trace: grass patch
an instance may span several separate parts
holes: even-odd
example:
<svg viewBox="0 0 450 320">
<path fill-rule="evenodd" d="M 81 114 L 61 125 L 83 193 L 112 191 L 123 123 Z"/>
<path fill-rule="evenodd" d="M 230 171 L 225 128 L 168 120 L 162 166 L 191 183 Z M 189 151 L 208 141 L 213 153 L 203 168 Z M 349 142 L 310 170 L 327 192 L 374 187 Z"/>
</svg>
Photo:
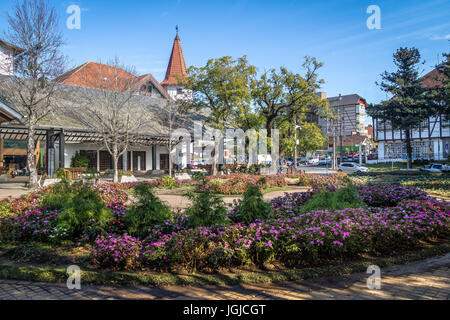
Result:
<svg viewBox="0 0 450 320">
<path fill-rule="evenodd" d="M 399 162 L 395 162 L 394 161 L 393 166 L 391 162 L 387 163 L 367 164 L 363 164 L 372 171 L 377 172 L 385 172 L 398 171 L 403 169 L 407 169 L 407 164 L 405 163 Z M 412 169 L 419 169 L 423 167 L 422 165 L 416 165 L 412 164 Z"/>
<path fill-rule="evenodd" d="M 450 241 L 445 242 L 416 251 L 385 258 L 367 258 L 362 261 L 342 264 L 319 267 L 271 271 L 251 272 L 244 272 L 240 271 L 234 272 L 210 274 L 194 274 L 190 275 L 158 273 L 134 272 L 119 272 L 86 270 L 82 270 L 82 283 L 96 285 L 138 285 L 155 286 L 178 285 L 188 286 L 199 285 L 226 285 L 268 283 L 286 281 L 295 281 L 321 277 L 346 275 L 359 272 L 365 272 L 370 265 L 377 265 L 381 267 L 404 264 L 437 256 L 450 252 Z M 66 269 L 61 267 L 35 266 L 20 266 L 3 263 L 0 267 L 0 279 L 58 283 L 65 283 L 67 279 Z"/>
</svg>

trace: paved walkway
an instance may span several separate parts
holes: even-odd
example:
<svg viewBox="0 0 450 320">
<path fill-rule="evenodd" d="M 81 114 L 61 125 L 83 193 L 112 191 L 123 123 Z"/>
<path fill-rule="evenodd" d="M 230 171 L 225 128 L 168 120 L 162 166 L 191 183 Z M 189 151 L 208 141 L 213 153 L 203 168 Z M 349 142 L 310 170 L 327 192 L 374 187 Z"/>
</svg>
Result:
<svg viewBox="0 0 450 320">
<path fill-rule="evenodd" d="M 186 197 L 180 194 L 166 194 L 162 193 L 160 194 L 156 193 L 157 197 L 159 198 L 173 209 L 175 210 L 180 209 L 184 209 L 191 205 L 191 201 Z M 287 193 L 304 192 L 308 191 L 310 189 L 307 187 L 299 187 L 291 186 L 288 190 L 282 191 L 277 191 L 269 192 L 263 195 L 263 199 L 267 201 L 271 201 L 273 199 L 278 197 L 283 196 Z M 222 197 L 222 199 L 226 205 L 232 205 L 235 200 L 242 199 L 242 196 L 229 196 L 225 197 Z"/>
<path fill-rule="evenodd" d="M 442 256 L 401 266 L 386 267 L 381 270 L 381 290 L 368 290 L 366 283 L 369 274 L 361 273 L 345 276 L 321 278 L 315 280 L 273 284 L 226 286 L 213 286 L 191 287 L 170 286 L 158 288 L 152 287 L 142 287 L 82 286 L 81 290 L 75 291 L 68 290 L 65 285 L 55 284 L 46 284 L 14 281 L 0 280 L 0 299 L 52 300 L 67 299 L 82 299 L 111 300 L 115 299 L 200 300 L 265 300 L 285 299 L 294 300 L 314 299 L 353 300 L 379 299 L 436 300 L 450 300 L 450 253 Z"/>
<path fill-rule="evenodd" d="M 24 194 L 28 193 L 30 190 L 26 188 L 25 187 L 25 183 L 23 182 L 19 182 L 15 183 L 9 182 L 8 183 L 0 182 L 0 200 L 6 199 L 6 198 L 10 197 L 14 198 L 18 198 Z"/>
</svg>

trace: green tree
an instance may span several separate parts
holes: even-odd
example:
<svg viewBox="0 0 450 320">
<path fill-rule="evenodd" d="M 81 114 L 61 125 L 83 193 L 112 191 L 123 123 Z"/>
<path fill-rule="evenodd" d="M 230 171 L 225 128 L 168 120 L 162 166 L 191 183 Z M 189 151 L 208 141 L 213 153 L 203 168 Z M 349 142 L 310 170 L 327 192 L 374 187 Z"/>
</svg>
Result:
<svg viewBox="0 0 450 320">
<path fill-rule="evenodd" d="M 299 141 L 299 145 L 297 146 L 299 153 L 305 155 L 309 152 L 314 152 L 323 147 L 326 139 L 320 128 L 316 124 L 312 123 L 303 122 L 300 129 L 297 137 Z"/>
<path fill-rule="evenodd" d="M 394 52 L 394 63 L 397 68 L 396 72 L 389 72 L 385 71 L 381 76 L 383 81 L 376 84 L 384 91 L 392 95 L 391 99 L 384 101 L 379 104 L 369 106 L 368 110 L 368 114 L 374 118 L 389 122 L 394 130 L 401 130 L 405 132 L 406 145 L 408 164 L 408 168 L 412 167 L 411 131 L 418 126 L 423 121 L 433 114 L 433 110 L 427 102 L 427 89 L 422 86 L 419 77 L 419 65 L 421 62 L 421 56 L 417 48 L 403 48 L 403 47 Z"/>
<path fill-rule="evenodd" d="M 185 88 L 188 92 L 192 92 L 192 96 L 181 102 L 184 111 L 207 111 L 207 118 L 206 123 L 215 129 L 223 130 L 227 127 L 236 127 L 236 119 L 242 123 L 249 120 L 245 120 L 245 114 L 250 112 L 251 97 L 249 87 L 250 77 L 256 74 L 256 68 L 248 64 L 247 58 L 245 56 L 236 60 L 231 57 L 226 56 L 218 59 L 210 59 L 204 67 L 190 67 L 188 70 L 188 77 L 185 83 Z M 213 174 L 217 173 L 215 157 L 213 157 Z"/>
<path fill-rule="evenodd" d="M 295 125 L 304 119 L 307 112 L 319 113 L 327 107 L 327 101 L 322 99 L 316 93 L 320 88 L 324 81 L 318 78 L 318 70 L 324 65 L 312 57 L 305 57 L 305 61 L 302 66 L 305 70 L 305 76 L 289 71 L 283 67 L 278 71 L 273 69 L 261 75 L 259 79 L 254 78 L 251 83 L 251 92 L 253 100 L 257 110 L 264 119 L 268 137 L 270 138 L 275 124 L 281 131 L 281 139 L 283 148 L 288 148 L 293 146 L 293 140 L 295 136 Z"/>
</svg>

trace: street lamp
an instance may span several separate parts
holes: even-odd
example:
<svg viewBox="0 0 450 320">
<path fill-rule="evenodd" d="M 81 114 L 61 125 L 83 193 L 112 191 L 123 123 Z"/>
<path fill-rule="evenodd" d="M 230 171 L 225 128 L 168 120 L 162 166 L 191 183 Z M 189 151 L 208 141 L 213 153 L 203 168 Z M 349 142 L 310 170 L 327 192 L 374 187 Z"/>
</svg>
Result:
<svg viewBox="0 0 450 320">
<path fill-rule="evenodd" d="M 299 145 L 299 140 L 297 138 L 297 130 L 301 130 L 301 126 L 297 125 L 295 127 L 295 145 L 294 150 L 295 148 L 294 155 L 294 166 L 296 170 L 298 169 L 297 160 L 297 145 Z"/>
<path fill-rule="evenodd" d="M 341 120 L 342 109 L 340 105 L 338 107 L 339 119 L 340 143 L 340 161 L 341 165 L 343 161 L 343 144 L 342 127 L 342 118 Z M 338 100 L 340 103 L 343 99 L 341 94 L 339 94 Z"/>
</svg>

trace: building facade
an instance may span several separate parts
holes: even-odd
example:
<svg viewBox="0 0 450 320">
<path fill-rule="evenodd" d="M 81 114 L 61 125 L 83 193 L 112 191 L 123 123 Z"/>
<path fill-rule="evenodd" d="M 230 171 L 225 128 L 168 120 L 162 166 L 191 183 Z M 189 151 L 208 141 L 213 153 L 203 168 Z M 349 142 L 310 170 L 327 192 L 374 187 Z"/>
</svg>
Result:
<svg viewBox="0 0 450 320">
<path fill-rule="evenodd" d="M 23 52 L 24 50 L 15 46 L 4 41 L 0 40 L 0 75 L 5 75 L 9 76 L 13 75 L 14 71 L 14 57 Z"/>
<path fill-rule="evenodd" d="M 63 113 L 63 108 L 58 108 L 51 118 L 43 120 L 36 128 L 36 163 L 40 173 L 51 175 L 59 168 L 70 168 L 72 159 L 77 153 L 85 155 L 89 160 L 89 168 L 97 170 L 102 172 L 113 168 L 112 157 L 102 144 L 102 139 L 100 134 L 69 119 Z M 54 81 L 60 85 L 71 90 L 93 90 L 104 89 L 97 80 L 112 74 L 117 74 L 119 80 L 132 81 L 136 86 L 136 95 L 141 99 L 143 104 L 151 106 L 152 112 L 158 113 L 167 105 L 168 101 L 173 101 L 184 88 L 178 81 L 174 84 L 174 80 L 187 76 L 184 58 L 178 34 L 175 39 L 164 82 L 160 83 L 150 74 L 142 75 L 137 77 L 122 69 L 98 63 L 88 62 L 68 72 Z M 0 170 L 7 172 L 11 170 L 17 170 L 26 171 L 26 147 L 27 129 L 20 121 L 21 115 L 11 105 L 5 104 L 0 99 Z M 153 130 L 149 127 L 146 132 L 139 133 L 138 142 L 119 159 L 119 169 L 126 171 L 164 171 L 169 170 L 169 151 L 166 146 L 169 137 L 161 134 L 164 130 Z M 0 40 L 0 48 L 6 48 L 3 52 L 20 52 L 13 47 L 4 45 Z M 61 105 L 67 103 L 78 108 L 77 101 L 61 101 Z M 8 59 L 5 55 L 2 60 L 12 64 L 11 54 Z M 3 74 L 10 77 L 12 72 Z M 6 51 L 10 47 L 15 50 Z"/>
<path fill-rule="evenodd" d="M 449 156 L 450 134 L 450 120 L 443 115 L 437 115 L 430 117 L 411 130 L 412 154 L 413 159 L 440 160 L 447 160 Z M 383 162 L 397 162 L 406 161 L 406 154 L 405 131 L 398 130 L 394 130 L 390 122 L 377 119 L 373 119 L 374 135 L 374 139 L 378 144 L 378 161 Z M 442 86 L 443 74 L 436 68 L 424 76 L 421 80 L 422 86 L 429 88 Z"/>
<path fill-rule="evenodd" d="M 339 154 L 341 150 L 345 152 L 359 151 L 360 145 L 365 143 L 370 137 L 365 123 L 366 119 L 366 110 L 367 104 L 366 100 L 357 94 L 347 95 L 327 98 L 329 102 L 329 109 L 333 116 L 325 118 L 319 116 L 318 123 L 328 140 L 328 151 L 332 152 L 334 147 Z M 320 93 L 322 98 L 326 99 L 326 94 Z"/>
</svg>

